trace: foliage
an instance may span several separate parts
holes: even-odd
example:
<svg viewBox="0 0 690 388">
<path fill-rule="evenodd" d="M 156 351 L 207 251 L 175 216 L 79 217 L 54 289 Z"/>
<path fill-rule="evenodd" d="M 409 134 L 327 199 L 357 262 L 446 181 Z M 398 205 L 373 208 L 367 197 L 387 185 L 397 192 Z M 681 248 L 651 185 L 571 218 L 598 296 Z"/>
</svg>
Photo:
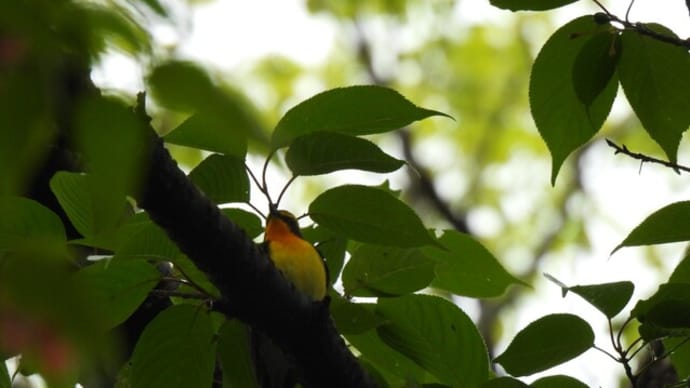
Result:
<svg viewBox="0 0 690 388">
<path fill-rule="evenodd" d="M 117 352 L 111 330 L 127 321 L 153 297 L 171 304 L 146 323 L 126 364 L 114 361 L 119 386 L 210 386 L 216 376 L 227 386 L 255 384 L 247 341 L 249 329 L 237 320 L 213 311 L 213 305 L 224 301 L 210 274 L 204 273 L 147 214 L 128 199 L 146 188 L 148 139 L 143 101 L 135 105 L 104 93 L 87 93 L 88 81 L 82 80 L 80 96 L 54 96 L 75 91 L 60 83 L 71 79 L 66 63 L 74 60 L 77 73 L 92 66 L 107 42 L 117 42 L 135 55 L 154 55 L 146 33 L 128 8 L 101 8 L 67 0 L 41 5 L 0 5 L 8 30 L 0 32 L 0 43 L 16 50 L 0 58 L 7 71 L 0 76 L 2 133 L 0 224 L 0 353 L 7 358 L 21 354 L 21 373 L 39 372 L 52 386 L 72 386 L 99 368 L 84 361 Z M 330 309 L 335 324 L 367 369 L 384 386 L 520 387 L 527 384 L 510 376 L 494 377 L 492 363 L 500 364 L 508 375 L 520 377 L 547 370 L 597 347 L 591 323 L 573 314 L 550 314 L 530 322 L 493 361 L 485 332 L 454 302 L 459 295 L 481 301 L 504 295 L 511 285 L 527 285 L 503 267 L 502 261 L 467 230 L 433 230 L 413 205 L 384 184 L 375 186 L 350 182 L 323 191 L 311 198 L 304 235 L 322 249 L 334 284 L 340 278 L 342 290 L 332 284 Z M 279 116 L 268 135 L 249 100 L 221 86 L 210 72 L 195 63 L 173 59 L 152 62 L 146 86 L 159 108 L 184 118 L 161 138 L 167 143 L 207 152 L 187 176 L 215 204 L 252 207 L 259 215 L 234 207 L 224 207 L 223 214 L 252 238 L 260 236 L 261 212 L 254 204 L 265 198 L 278 205 L 287 189 L 302 178 L 354 169 L 370 173 L 390 174 L 413 161 L 397 159 L 375 144 L 372 137 L 423 130 L 429 121 L 448 120 L 449 114 L 416 105 L 394 89 L 377 84 L 331 88 L 298 103 Z M 687 43 L 662 26 L 629 23 L 602 9 L 603 13 L 581 16 L 559 28 L 542 47 L 532 66 L 529 100 L 534 121 L 553 158 L 551 180 L 554 184 L 564 162 L 598 132 L 606 120 L 619 86 L 648 134 L 663 150 L 674 166 L 680 138 L 690 123 Z M 625 282 L 568 286 L 549 276 L 566 293 L 573 292 L 602 313 L 609 324 L 613 361 L 620 363 L 633 386 L 643 371 L 690 341 L 690 271 L 687 257 L 654 296 L 636 303 L 623 324 L 615 330 L 612 322 L 632 299 L 634 284 Z M 688 240 L 687 201 L 666 205 L 637 226 L 617 248 Z M 78 163 L 52 171 L 45 183 L 54 197 L 52 208 L 30 190 L 42 161 L 63 142 L 79 154 Z M 630 363 L 647 344 L 661 341 L 670 349 L 635 373 Z M 490 3 L 511 10 L 548 10 L 574 1 L 529 2 L 501 0 Z M 535 380 L 530 387 L 585 386 L 574 377 L 555 375 Z M 292 176 L 282 189 L 266 179 L 266 169 L 284 165 Z M 311 1 L 312 10 L 329 10 L 343 19 L 359 13 L 358 9 Z M 55 33 L 45 34 L 30 21 L 35 15 L 49 21 Z M 163 17 L 166 9 L 153 0 L 136 5 Z M 687 370 L 687 352 L 677 351 L 670 359 L 680 370 Z M 635 322 L 639 323 L 639 337 L 626 344 L 622 333 Z M 248 168 L 249 158 L 265 157 L 262 172 Z M 11 386 L 5 365 L 0 370 L 0 386 Z M 406 6 L 396 1 L 388 13 L 402 15 Z M 43 99 L 21 99 L 30 89 Z M 258 187 L 260 197 L 252 196 L 251 185 Z M 275 202 L 269 193 L 281 190 Z M 69 305 L 59 309 L 52 300 Z M 222 376 L 214 375 L 217 363 Z"/>
</svg>

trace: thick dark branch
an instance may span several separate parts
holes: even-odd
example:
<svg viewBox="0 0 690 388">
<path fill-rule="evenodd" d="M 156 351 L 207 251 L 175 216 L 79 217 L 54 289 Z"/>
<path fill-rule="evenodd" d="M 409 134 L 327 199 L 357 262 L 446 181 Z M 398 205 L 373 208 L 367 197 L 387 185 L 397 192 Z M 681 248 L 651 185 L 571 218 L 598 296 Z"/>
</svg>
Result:
<svg viewBox="0 0 690 388">
<path fill-rule="evenodd" d="M 313 303 L 293 288 L 274 267 L 263 250 L 245 235 L 244 231 L 222 214 L 217 207 L 190 182 L 164 147 L 161 140 L 151 131 L 151 155 L 148 168 L 149 174 L 137 199 L 140 206 L 148 212 L 152 220 L 161 226 L 186 255 L 203 271 L 220 291 L 223 298 L 213 306 L 229 317 L 237 318 L 266 334 L 285 351 L 293 356 L 301 372 L 304 387 L 369 387 L 373 385 L 339 335 L 329 315 L 327 303 Z"/>
<path fill-rule="evenodd" d="M 615 154 L 621 153 L 630 157 L 634 159 L 640 160 L 642 163 L 647 162 L 659 164 L 672 169 L 677 173 L 681 173 L 679 171 L 690 172 L 690 167 L 688 167 L 674 163 L 659 159 L 640 153 L 636 153 L 631 151 L 624 145 L 618 145 L 612 141 L 606 138 L 606 144 L 615 149 Z"/>
</svg>

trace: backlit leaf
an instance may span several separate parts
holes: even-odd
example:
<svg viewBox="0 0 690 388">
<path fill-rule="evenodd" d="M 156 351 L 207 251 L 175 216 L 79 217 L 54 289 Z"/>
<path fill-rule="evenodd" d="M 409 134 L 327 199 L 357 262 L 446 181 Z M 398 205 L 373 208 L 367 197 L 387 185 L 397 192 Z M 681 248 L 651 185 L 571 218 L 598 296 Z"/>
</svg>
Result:
<svg viewBox="0 0 690 388">
<path fill-rule="evenodd" d="M 462 310 L 452 303 L 442 298 L 426 295 L 408 295 L 404 297 L 380 299 L 376 311 L 391 322 L 378 327 L 377 331 L 385 343 L 402 353 L 433 374 L 442 383 L 457 387 L 476 387 L 488 379 L 489 364 L 486 347 L 477 329 L 471 320 Z"/>
<path fill-rule="evenodd" d="M 280 148 L 288 145 L 297 137 L 318 131 L 337 132 L 356 136 L 368 134 L 380 133 L 398 129 L 411 123 L 432 116 L 448 116 L 440 112 L 418 107 L 394 90 L 379 86 L 367 85 L 340 88 L 329 90 L 316 95 L 302 102 L 289 110 L 281 119 L 274 130 L 271 142 L 274 148 Z"/>
<path fill-rule="evenodd" d="M 607 316 L 607 318 L 612 318 L 620 312 L 627 304 L 632 296 L 634 289 L 634 283 L 627 281 L 589 285 L 580 285 L 569 287 L 568 290 L 580 296 L 591 304 Z"/>
<path fill-rule="evenodd" d="M 179 145 L 220 153 L 226 155 L 230 155 L 243 159 L 247 151 L 247 142 L 245 133 L 232 129 L 232 123 L 228 123 L 223 117 L 211 113 L 205 112 L 203 113 L 197 113 L 191 116 L 181 124 L 163 137 L 166 142 Z"/>
<path fill-rule="evenodd" d="M 663 42 L 628 29 L 622 32 L 622 54 L 618 67 L 620 81 L 628 101 L 647 132 L 662 148 L 671 162 L 676 162 L 678 147 L 682 134 L 690 124 L 690 112 L 687 108 L 687 103 L 690 99 L 690 75 L 687 70 L 690 66 L 690 55 L 686 49 Z M 672 31 L 660 25 L 650 24 L 645 26 L 671 38 L 678 38 Z"/>
<path fill-rule="evenodd" d="M 189 177 L 196 186 L 208 197 L 217 204 L 233 202 L 249 202 L 249 179 L 245 168 L 244 161 L 233 156 L 227 156 L 218 154 L 214 154 L 207 157 L 189 173 Z"/>
<path fill-rule="evenodd" d="M 435 287 L 461 295 L 478 298 L 483 297 L 493 297 L 502 295 L 510 284 L 526 284 L 508 273 L 497 260 L 494 255 L 478 242 L 468 235 L 452 230 L 448 230 L 438 239 L 443 248 L 431 247 L 422 248 L 425 255 L 437 261 L 435 269 L 436 276 L 432 284 Z"/>
<path fill-rule="evenodd" d="M 616 66 L 620 53 L 620 41 L 617 34 L 607 31 L 603 31 L 597 33 L 588 40 L 577 55 L 573 68 L 572 80 L 575 92 L 579 100 L 586 106 L 590 106 L 595 100 L 605 89 L 615 75 Z"/>
<path fill-rule="evenodd" d="M 355 296 L 393 296 L 407 294 L 427 287 L 434 277 L 434 261 L 428 258 L 418 249 L 403 249 L 392 247 L 365 244 L 358 247 L 352 254 L 343 272 L 342 280 L 345 294 Z"/>
<path fill-rule="evenodd" d="M 572 377 L 563 375 L 556 375 L 552 376 L 543 377 L 533 382 L 529 387 L 540 388 L 587 388 L 588 386 L 580 381 Z"/>
<path fill-rule="evenodd" d="M 527 376 L 551 368 L 574 358 L 591 348 L 594 344 L 594 333 L 589 324 L 580 317 L 569 314 L 552 314 L 543 317 L 531 323 L 517 334 L 503 353 L 493 360 L 502 365 L 507 372 L 515 376 Z"/>
<path fill-rule="evenodd" d="M 612 254 L 623 247 L 630 246 L 649 245 L 685 241 L 690 240 L 690 224 L 687 222 L 690 217 L 690 201 L 672 203 L 658 210 L 649 216 L 641 223 L 613 250 Z"/>
<path fill-rule="evenodd" d="M 554 183 L 561 166 L 568 155 L 589 140 L 599 129 L 610 111 L 617 89 L 617 78 L 612 76 L 607 86 L 589 105 L 583 104 L 578 97 L 572 80 L 574 68 L 578 54 L 589 41 L 598 31 L 606 31 L 609 27 L 596 24 L 591 16 L 583 16 L 568 23 L 556 31 L 543 46 L 533 64 L 529 89 L 530 106 L 535 123 L 551 154 L 552 160 L 552 172 L 551 181 Z"/>
<path fill-rule="evenodd" d="M 387 192 L 373 187 L 357 185 L 344 185 L 329 190 L 323 193 L 312 202 L 309 208 L 309 215 L 314 221 L 340 235 L 359 241 L 382 245 L 396 246 L 404 248 L 435 244 L 435 240 L 430 236 L 419 217 L 414 213 L 410 207 Z"/>
<path fill-rule="evenodd" d="M 296 138 L 288 149 L 285 158 L 288 166 L 294 175 L 314 175 L 325 174 L 335 171 L 349 169 L 355 169 L 376 172 L 393 172 L 402 166 L 404 162 L 394 158 L 385 153 L 376 145 L 370 141 L 353 136 L 332 132 L 316 132 Z"/>
</svg>

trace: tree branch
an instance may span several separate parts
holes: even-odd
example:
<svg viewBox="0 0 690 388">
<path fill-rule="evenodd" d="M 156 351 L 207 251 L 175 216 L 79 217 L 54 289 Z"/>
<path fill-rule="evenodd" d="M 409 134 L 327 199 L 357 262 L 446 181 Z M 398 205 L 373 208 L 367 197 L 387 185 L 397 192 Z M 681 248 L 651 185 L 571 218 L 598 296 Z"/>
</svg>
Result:
<svg viewBox="0 0 690 388">
<path fill-rule="evenodd" d="M 606 140 L 607 145 L 615 149 L 615 155 L 620 153 L 628 156 L 634 159 L 640 160 L 643 163 L 647 162 L 659 164 L 672 169 L 677 173 L 680 174 L 680 171 L 686 172 L 690 172 L 690 167 L 688 167 L 656 158 L 640 153 L 636 153 L 631 151 L 624 145 L 618 145 L 609 139 Z"/>
<path fill-rule="evenodd" d="M 627 19 L 622 19 L 611 13 L 597 1 L 595 1 L 604 12 L 598 13 L 595 15 L 595 19 L 602 24 L 613 22 L 619 23 L 627 29 L 633 30 L 643 35 L 650 37 L 659 41 L 667 43 L 690 50 L 690 40 L 664 34 L 650 29 L 646 24 L 639 22 L 631 22 Z"/>
<path fill-rule="evenodd" d="M 247 237 L 243 230 L 220 212 L 217 206 L 193 185 L 171 157 L 160 138 L 151 130 L 151 151 L 148 163 L 148 175 L 143 188 L 137 197 L 138 203 L 198 267 L 221 292 L 222 298 L 214 304 L 214 308 L 229 317 L 234 317 L 263 332 L 287 353 L 293 356 L 301 374 L 303 387 L 370 387 L 375 386 L 340 337 L 329 314 L 328 303 L 310 301 L 293 287 L 272 264 L 264 250 Z M 139 103 L 138 112 L 140 117 L 146 113 Z"/>
</svg>

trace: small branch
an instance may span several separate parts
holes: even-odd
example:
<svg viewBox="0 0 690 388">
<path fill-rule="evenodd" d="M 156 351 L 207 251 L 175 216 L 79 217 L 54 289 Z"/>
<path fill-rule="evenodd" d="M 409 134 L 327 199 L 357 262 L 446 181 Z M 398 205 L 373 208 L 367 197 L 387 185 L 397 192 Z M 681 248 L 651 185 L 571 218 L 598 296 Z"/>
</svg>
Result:
<svg viewBox="0 0 690 388">
<path fill-rule="evenodd" d="M 593 345 L 593 349 L 594 349 L 602 353 L 610 358 L 616 362 L 621 362 L 621 360 L 617 358 L 612 354 L 606 350 L 596 345 Z"/>
<path fill-rule="evenodd" d="M 203 294 L 199 293 L 193 293 L 177 291 L 166 290 L 158 289 L 154 289 L 150 291 L 151 295 L 162 297 L 179 297 L 189 299 L 193 299 L 206 300 L 210 299 L 208 295 Z"/>
<path fill-rule="evenodd" d="M 628 13 L 626 13 L 626 19 L 622 19 L 606 10 L 599 2 L 595 0 L 595 3 L 605 12 L 596 14 L 597 20 L 602 20 L 602 24 L 606 22 L 606 20 L 618 23 L 628 29 L 634 30 L 640 34 L 644 35 L 659 41 L 667 43 L 690 50 L 690 40 L 664 34 L 650 29 L 645 23 L 637 22 L 630 22 L 627 18 Z"/>
<path fill-rule="evenodd" d="M 681 171 L 690 173 L 690 167 L 688 167 L 674 163 L 659 159 L 640 153 L 636 153 L 631 151 L 624 145 L 618 145 L 612 141 L 606 138 L 606 143 L 611 147 L 615 149 L 615 154 L 621 153 L 635 159 L 639 160 L 643 163 L 647 162 L 659 164 L 672 169 L 677 173 Z"/>
</svg>

